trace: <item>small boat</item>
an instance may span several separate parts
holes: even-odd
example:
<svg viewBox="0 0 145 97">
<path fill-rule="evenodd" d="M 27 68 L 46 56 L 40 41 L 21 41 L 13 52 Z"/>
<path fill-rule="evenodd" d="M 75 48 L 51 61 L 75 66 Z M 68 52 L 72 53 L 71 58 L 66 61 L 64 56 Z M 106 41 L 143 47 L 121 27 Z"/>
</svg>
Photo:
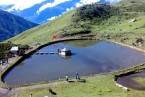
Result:
<svg viewBox="0 0 145 97">
<path fill-rule="evenodd" d="M 66 48 L 61 48 L 63 49 L 58 49 L 58 54 L 60 55 L 67 56 L 71 55 L 71 50 L 70 50 Z"/>
</svg>

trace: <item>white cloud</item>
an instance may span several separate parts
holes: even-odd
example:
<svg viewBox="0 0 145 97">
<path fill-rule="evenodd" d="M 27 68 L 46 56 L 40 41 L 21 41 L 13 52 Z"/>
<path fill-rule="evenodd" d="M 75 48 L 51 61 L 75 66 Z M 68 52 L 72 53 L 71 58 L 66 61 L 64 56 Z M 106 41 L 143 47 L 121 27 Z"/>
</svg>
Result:
<svg viewBox="0 0 145 97">
<path fill-rule="evenodd" d="M 70 12 L 69 11 L 74 9 L 72 6 L 71 8 L 67 8 L 66 11 L 66 12 Z"/>
<path fill-rule="evenodd" d="M 80 0 L 80 2 L 78 3 L 76 3 L 76 7 L 79 7 L 86 4 L 90 4 L 95 3 L 101 0 Z"/>
<path fill-rule="evenodd" d="M 49 21 L 53 20 L 57 18 L 57 16 L 53 16 L 53 17 L 46 19 Z"/>
<path fill-rule="evenodd" d="M 46 9 L 47 8 L 53 7 L 59 4 L 70 1 L 72 0 L 54 0 L 54 2 L 45 4 L 46 5 L 41 6 L 37 12 L 38 13 Z"/>
<path fill-rule="evenodd" d="M 120 1 L 122 0 L 104 0 L 110 2 L 111 3 L 115 3 Z"/>
<path fill-rule="evenodd" d="M 0 6 L 7 5 L 11 5 L 13 6 L 6 11 L 21 10 L 23 10 L 27 8 L 29 8 L 36 4 L 38 4 L 42 2 L 46 1 L 48 0 L 27 0 L 29 1 L 25 0 L 0 0 Z M 57 5 L 65 2 L 71 1 L 73 0 L 54 0 L 54 1 L 50 3 L 51 2 L 44 4 L 46 5 L 41 6 L 37 12 L 39 13 L 40 12 L 46 9 L 46 8 L 53 7 Z M 80 2 L 76 3 L 76 7 L 79 7 L 85 4 L 89 4 L 94 3 L 99 1 L 101 0 L 80 0 Z M 121 0 L 104 0 L 106 1 L 110 1 L 108 2 L 114 3 L 119 1 Z"/>
<path fill-rule="evenodd" d="M 23 10 L 27 8 L 29 8 L 36 4 L 38 4 L 46 0 L 28 0 L 30 1 L 22 0 L 0 0 L 0 5 L 14 5 L 9 9 L 7 11 L 19 10 Z"/>
</svg>

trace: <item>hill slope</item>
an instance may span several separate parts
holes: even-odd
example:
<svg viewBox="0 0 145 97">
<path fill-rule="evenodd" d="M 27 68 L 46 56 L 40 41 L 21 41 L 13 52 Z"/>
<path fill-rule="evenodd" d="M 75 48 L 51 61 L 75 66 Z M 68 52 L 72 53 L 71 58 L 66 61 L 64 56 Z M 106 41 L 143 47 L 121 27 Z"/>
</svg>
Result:
<svg viewBox="0 0 145 97">
<path fill-rule="evenodd" d="M 5 40 L 14 36 L 26 30 L 35 26 L 37 26 L 37 24 L 30 22 L 18 16 L 16 16 L 7 12 L 0 10 L 0 38 L 1 36 L 0 41 L 1 41 Z"/>
<path fill-rule="evenodd" d="M 34 42 L 46 43 L 50 40 L 51 40 L 53 35 L 63 35 L 61 34 L 68 35 L 73 35 L 76 33 L 83 33 L 85 32 L 97 34 L 97 36 L 100 36 L 108 34 L 112 35 L 112 38 L 121 40 L 126 38 L 127 36 L 130 40 L 126 42 L 132 44 L 132 42 L 135 42 L 136 38 L 141 37 L 145 34 L 143 34 L 145 30 L 145 10 L 144 8 L 145 4 L 144 0 L 139 1 L 133 0 L 124 0 L 114 5 L 109 5 L 101 4 L 97 5 L 97 4 L 90 5 L 86 5 L 82 7 L 67 13 L 56 19 L 50 22 L 36 27 L 32 29 L 28 30 L 17 36 L 9 40 L 15 43 L 30 44 L 34 44 Z M 133 22 L 129 22 L 134 19 L 136 20 Z M 83 10 L 83 12 L 80 11 Z"/>
</svg>

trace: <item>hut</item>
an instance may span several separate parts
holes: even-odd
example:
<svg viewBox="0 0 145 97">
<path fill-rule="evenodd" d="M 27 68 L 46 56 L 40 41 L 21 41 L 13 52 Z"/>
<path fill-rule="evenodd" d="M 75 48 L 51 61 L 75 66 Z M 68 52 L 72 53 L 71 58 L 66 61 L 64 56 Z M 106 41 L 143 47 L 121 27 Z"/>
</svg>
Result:
<svg viewBox="0 0 145 97">
<path fill-rule="evenodd" d="M 18 53 L 19 47 L 17 46 L 15 46 L 11 48 L 10 51 L 11 53 L 16 54 Z"/>
</svg>

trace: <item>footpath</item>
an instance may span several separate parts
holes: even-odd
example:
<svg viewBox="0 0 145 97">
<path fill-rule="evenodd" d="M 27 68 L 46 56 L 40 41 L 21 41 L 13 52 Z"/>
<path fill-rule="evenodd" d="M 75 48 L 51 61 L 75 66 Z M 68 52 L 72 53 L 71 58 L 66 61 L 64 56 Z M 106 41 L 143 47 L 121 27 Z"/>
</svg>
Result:
<svg viewBox="0 0 145 97">
<path fill-rule="evenodd" d="M 0 73 L 2 73 L 5 69 L 7 67 L 15 62 L 19 57 L 17 55 L 16 57 L 10 58 L 8 61 L 8 63 L 4 63 L 3 65 L 0 65 Z M 10 91 L 9 89 L 2 88 L 2 85 L 0 85 L 0 97 L 10 97 L 7 95 L 11 92 Z"/>
</svg>

